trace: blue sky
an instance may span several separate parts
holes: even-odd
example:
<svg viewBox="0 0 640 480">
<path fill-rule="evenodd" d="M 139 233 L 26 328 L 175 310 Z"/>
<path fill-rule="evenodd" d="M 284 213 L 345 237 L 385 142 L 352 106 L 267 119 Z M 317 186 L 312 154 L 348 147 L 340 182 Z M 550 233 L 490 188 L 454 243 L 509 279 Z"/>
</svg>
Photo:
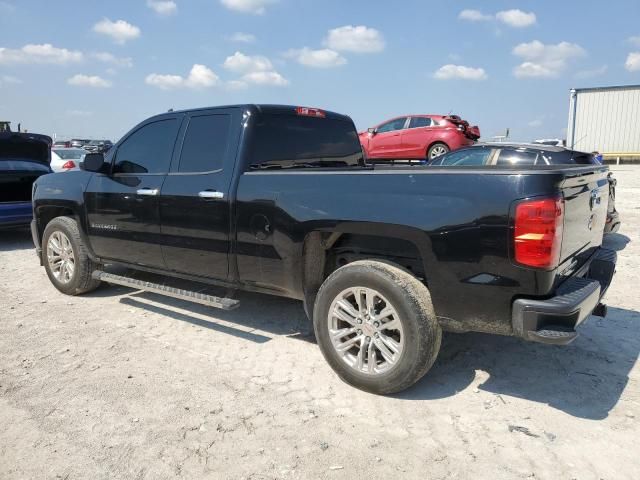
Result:
<svg viewBox="0 0 640 480">
<path fill-rule="evenodd" d="M 251 102 L 292 104 L 326 108 L 351 115 L 360 130 L 395 115 L 409 113 L 457 113 L 480 127 L 485 140 L 509 128 L 517 140 L 563 136 L 567 121 L 569 88 L 640 83 L 640 2 L 636 0 L 611 0 L 607 2 L 526 0 L 467 1 L 401 0 L 386 3 L 373 0 L 65 0 L 0 0 L 0 119 L 21 122 L 28 130 L 63 136 L 118 138 L 140 120 L 168 109 Z"/>
</svg>

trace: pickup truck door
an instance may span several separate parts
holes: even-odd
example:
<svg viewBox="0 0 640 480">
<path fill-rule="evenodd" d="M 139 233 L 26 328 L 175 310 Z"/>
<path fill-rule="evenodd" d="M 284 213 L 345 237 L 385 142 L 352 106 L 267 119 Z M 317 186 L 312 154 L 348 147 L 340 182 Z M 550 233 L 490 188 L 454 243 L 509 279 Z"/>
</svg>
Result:
<svg viewBox="0 0 640 480">
<path fill-rule="evenodd" d="M 376 128 L 376 132 L 370 136 L 368 155 L 371 158 L 381 158 L 386 159 L 401 158 L 402 147 L 401 140 L 401 134 L 406 124 L 407 117 L 401 117 L 385 123 Z"/>
<path fill-rule="evenodd" d="M 112 162 L 110 174 L 93 174 L 85 192 L 85 204 L 90 244 L 96 255 L 102 258 L 157 268 L 164 268 L 160 239 L 160 228 L 158 203 L 160 191 L 170 164 L 182 116 L 174 115 L 146 122 L 132 130 L 106 158 Z"/>
<path fill-rule="evenodd" d="M 227 279 L 229 271 L 230 233 L 230 206 L 231 186 L 242 121 L 240 109 L 213 109 L 194 112 L 188 115 L 180 135 L 179 145 L 171 169 L 162 187 L 160 199 L 161 230 L 163 239 L 163 254 L 167 268 L 172 271 L 219 280 Z"/>
</svg>

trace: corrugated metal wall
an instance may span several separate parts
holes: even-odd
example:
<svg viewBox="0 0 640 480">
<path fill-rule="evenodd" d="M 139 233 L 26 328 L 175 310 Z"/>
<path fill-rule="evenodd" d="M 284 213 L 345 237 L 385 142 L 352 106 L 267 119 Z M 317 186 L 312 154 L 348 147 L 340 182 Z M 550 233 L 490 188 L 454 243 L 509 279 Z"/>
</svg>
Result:
<svg viewBox="0 0 640 480">
<path fill-rule="evenodd" d="M 575 149 L 588 152 L 597 151 L 604 153 L 640 153 L 640 86 L 577 90 L 571 95 L 567 139 L 567 146 L 571 147 L 573 141 Z M 574 127 L 574 111 L 575 113 L 575 131 Z"/>
</svg>

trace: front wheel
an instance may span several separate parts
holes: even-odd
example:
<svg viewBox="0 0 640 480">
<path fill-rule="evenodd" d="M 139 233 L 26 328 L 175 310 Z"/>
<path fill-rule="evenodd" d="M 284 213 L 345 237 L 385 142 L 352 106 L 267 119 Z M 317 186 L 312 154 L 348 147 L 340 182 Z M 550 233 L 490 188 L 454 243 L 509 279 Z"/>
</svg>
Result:
<svg viewBox="0 0 640 480">
<path fill-rule="evenodd" d="M 43 259 L 46 272 L 52 284 L 61 292 L 70 295 L 76 295 L 92 291 L 100 285 L 100 281 L 92 278 L 92 273 L 100 267 L 89 258 L 87 249 L 82 240 L 78 226 L 75 220 L 69 217 L 57 217 L 49 222 L 45 229 L 42 242 L 43 248 Z"/>
<path fill-rule="evenodd" d="M 439 142 L 434 144 L 428 149 L 427 156 L 427 160 L 432 160 L 449 152 L 450 150 L 448 146 L 443 143 Z"/>
<path fill-rule="evenodd" d="M 360 389 L 379 394 L 388 394 L 402 391 L 417 382 L 432 366 L 439 351 L 441 340 L 441 329 L 436 319 L 428 290 L 418 279 L 398 266 L 378 261 L 357 261 L 340 268 L 327 278 L 318 292 L 314 309 L 314 330 L 323 355 L 333 369 L 346 382 Z"/>
</svg>

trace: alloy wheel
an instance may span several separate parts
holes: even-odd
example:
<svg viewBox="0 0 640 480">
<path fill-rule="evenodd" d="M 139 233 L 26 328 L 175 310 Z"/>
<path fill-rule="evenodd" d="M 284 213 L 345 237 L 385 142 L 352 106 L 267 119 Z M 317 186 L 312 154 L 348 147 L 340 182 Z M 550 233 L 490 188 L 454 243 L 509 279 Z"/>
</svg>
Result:
<svg viewBox="0 0 640 480">
<path fill-rule="evenodd" d="M 396 309 L 383 295 L 374 289 L 362 287 L 354 287 L 342 291 L 332 302 L 327 319 L 330 338 L 334 350 L 346 364 L 361 373 L 372 375 L 377 375 L 387 372 L 397 364 L 403 352 L 404 340 L 402 324 Z"/>
<path fill-rule="evenodd" d="M 72 245 L 66 234 L 60 231 L 56 231 L 51 234 L 47 243 L 47 260 L 51 271 L 54 277 L 60 282 L 64 284 L 69 283 L 72 279 L 75 271 L 76 261 Z"/>
</svg>

